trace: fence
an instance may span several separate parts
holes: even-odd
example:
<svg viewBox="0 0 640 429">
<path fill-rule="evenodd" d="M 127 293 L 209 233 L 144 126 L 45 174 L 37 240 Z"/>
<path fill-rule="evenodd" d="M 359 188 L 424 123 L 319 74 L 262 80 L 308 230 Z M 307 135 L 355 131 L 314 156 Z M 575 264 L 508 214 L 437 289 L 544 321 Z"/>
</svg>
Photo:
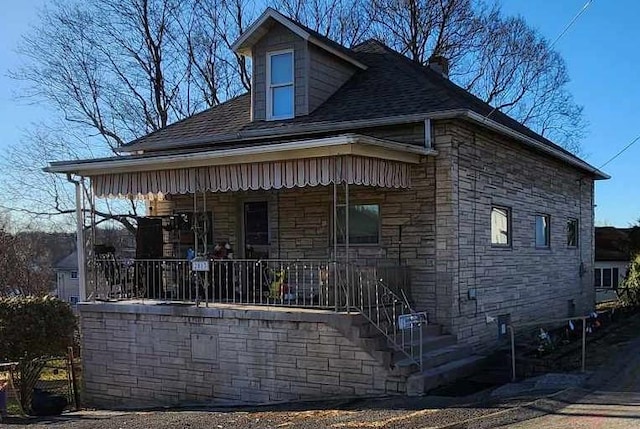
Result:
<svg viewBox="0 0 640 429">
<path fill-rule="evenodd" d="M 513 382 L 517 379 L 516 364 L 516 330 L 531 334 L 528 343 L 530 347 L 529 353 L 537 353 L 542 356 L 545 353 L 554 351 L 556 349 L 560 350 L 559 355 L 554 358 L 563 357 L 562 354 L 561 346 L 570 346 L 563 352 L 568 353 L 575 349 L 574 345 L 576 340 L 580 342 L 580 368 L 583 373 L 586 369 L 586 336 L 588 328 L 588 322 L 593 316 L 587 316 L 556 319 L 519 324 L 515 325 L 508 325 L 510 341 L 511 356 L 511 377 Z M 556 333 L 564 331 L 564 335 Z M 527 329 L 525 328 L 536 328 L 535 330 Z M 560 335 L 560 339 L 555 337 Z M 578 329 L 580 332 L 578 336 Z"/>
</svg>

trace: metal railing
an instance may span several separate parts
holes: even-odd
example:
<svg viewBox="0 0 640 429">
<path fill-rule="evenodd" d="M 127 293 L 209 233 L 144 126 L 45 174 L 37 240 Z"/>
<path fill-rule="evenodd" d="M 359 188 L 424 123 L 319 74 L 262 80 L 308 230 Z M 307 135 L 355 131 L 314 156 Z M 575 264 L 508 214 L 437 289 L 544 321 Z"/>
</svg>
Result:
<svg viewBox="0 0 640 429">
<path fill-rule="evenodd" d="M 352 265 L 346 265 L 341 272 L 345 277 L 343 281 L 348 309 L 353 309 L 365 317 L 387 340 L 390 346 L 408 358 L 422 370 L 423 366 L 423 326 L 427 323 L 426 314 L 416 312 L 412 309 L 404 292 L 408 284 L 409 275 L 405 267 L 371 267 Z"/>
<path fill-rule="evenodd" d="M 576 321 L 581 321 L 581 337 L 580 341 L 581 361 L 581 371 L 583 374 L 586 370 L 586 336 L 587 320 L 591 317 L 591 315 L 574 317 L 554 319 L 542 321 L 538 321 L 526 323 L 522 323 L 514 325 L 510 324 L 507 326 L 510 338 L 511 360 L 511 378 L 514 383 L 517 379 L 516 366 L 516 354 L 515 345 L 516 329 L 539 327 L 543 324 L 548 325 L 556 325 Z"/>
<path fill-rule="evenodd" d="M 390 345 L 422 368 L 422 327 L 427 322 L 411 309 L 405 294 L 409 289 L 409 276 L 406 267 L 383 264 L 376 266 L 363 266 L 324 260 L 203 260 L 199 270 L 194 270 L 192 262 L 182 259 L 145 260 L 139 259 L 96 259 L 94 267 L 96 278 L 92 299 L 151 299 L 202 304 L 224 303 L 318 308 L 361 313 L 386 338 Z"/>
</svg>

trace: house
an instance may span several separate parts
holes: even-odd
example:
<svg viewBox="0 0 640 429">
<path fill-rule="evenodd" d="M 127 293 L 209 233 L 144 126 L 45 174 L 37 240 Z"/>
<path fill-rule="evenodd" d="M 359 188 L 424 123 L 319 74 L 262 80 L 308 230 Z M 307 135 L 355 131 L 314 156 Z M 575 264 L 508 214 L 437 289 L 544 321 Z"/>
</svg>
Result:
<svg viewBox="0 0 640 429">
<path fill-rule="evenodd" d="M 625 278 L 631 258 L 630 234 L 631 228 L 601 227 L 595 227 L 595 251 L 594 274 L 594 286 L 596 289 L 597 301 L 616 298 L 615 291 Z"/>
<path fill-rule="evenodd" d="M 77 304 L 79 297 L 78 263 L 78 256 L 77 251 L 74 251 L 60 260 L 54 265 L 54 269 L 56 276 L 56 284 L 55 295 L 60 299 L 73 305 Z"/>
<path fill-rule="evenodd" d="M 139 220 L 137 260 L 124 262 L 96 259 L 94 273 L 87 275 L 87 295 L 115 300 L 80 303 L 87 401 L 97 406 L 172 405 L 183 403 L 256 403 L 346 395 L 418 394 L 473 369 L 504 335 L 508 324 L 588 313 L 595 304 L 592 284 L 594 182 L 609 176 L 488 105 L 448 80 L 446 59 L 433 58 L 428 68 L 415 63 L 374 39 L 348 49 L 269 8 L 232 46 L 236 52 L 252 60 L 252 91 L 138 139 L 120 148 L 124 157 L 50 163 L 48 171 L 88 179 L 97 198 L 141 198 L 147 200 L 148 216 Z"/>
</svg>

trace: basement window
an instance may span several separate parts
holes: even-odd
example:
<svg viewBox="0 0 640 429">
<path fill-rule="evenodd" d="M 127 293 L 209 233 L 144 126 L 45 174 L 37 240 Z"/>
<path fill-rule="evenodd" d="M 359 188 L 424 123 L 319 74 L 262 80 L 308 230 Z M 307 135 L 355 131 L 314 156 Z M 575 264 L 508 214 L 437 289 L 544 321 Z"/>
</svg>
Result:
<svg viewBox="0 0 640 429">
<path fill-rule="evenodd" d="M 286 50 L 284 51 L 271 52 L 267 54 L 267 120 L 289 119 L 294 117 L 294 57 L 293 50 Z"/>
</svg>

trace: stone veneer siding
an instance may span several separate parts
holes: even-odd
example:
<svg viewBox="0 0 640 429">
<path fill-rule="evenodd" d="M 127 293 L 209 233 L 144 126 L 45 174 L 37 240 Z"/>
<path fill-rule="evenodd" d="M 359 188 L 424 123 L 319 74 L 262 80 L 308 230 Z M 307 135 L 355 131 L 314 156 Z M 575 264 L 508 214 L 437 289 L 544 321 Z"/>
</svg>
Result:
<svg viewBox="0 0 640 429">
<path fill-rule="evenodd" d="M 512 323 L 568 317 L 570 299 L 575 305 L 575 315 L 583 315 L 594 308 L 595 291 L 592 286 L 593 270 L 593 178 L 580 171 L 552 158 L 535 152 L 509 139 L 463 122 L 438 122 L 434 131 L 439 156 L 446 156 L 450 163 L 448 183 L 451 187 L 450 221 L 444 234 L 450 247 L 445 261 L 451 277 L 451 298 L 452 331 L 460 342 L 472 345 L 479 351 L 495 345 L 498 338 L 497 323 L 487 323 L 486 316 L 510 315 Z M 511 208 L 512 245 L 507 248 L 492 247 L 490 237 L 490 213 L 493 205 Z M 539 214 L 550 215 L 550 248 L 535 248 L 535 216 Z M 579 243 L 577 247 L 568 247 L 566 225 L 569 218 L 579 219 Z M 469 291 L 475 292 L 476 299 L 469 299 Z"/>
<path fill-rule="evenodd" d="M 455 334 L 459 341 L 481 350 L 494 346 L 498 340 L 498 324 L 486 322 L 486 316 L 509 314 L 514 323 L 568 316 L 568 300 L 574 300 L 576 314 L 583 314 L 592 309 L 595 297 L 592 285 L 593 271 L 593 179 L 577 169 L 525 147 L 520 143 L 466 122 L 453 121 L 433 121 L 433 145 L 438 155 L 424 158 L 421 163 L 412 167 L 411 189 L 377 189 L 358 186 L 350 186 L 351 201 L 355 203 L 379 203 L 381 214 L 381 242 L 375 246 L 352 246 L 353 258 L 365 261 L 381 260 L 405 264 L 411 268 L 411 295 L 416 309 L 428 311 L 430 322 L 441 324 L 445 332 Z M 333 252 L 331 234 L 333 188 L 329 186 L 226 194 L 208 194 L 208 208 L 213 211 L 215 240 L 229 240 L 237 251 L 241 239 L 241 205 L 243 201 L 265 199 L 270 202 L 271 242 L 271 258 L 330 258 Z M 512 246 L 508 249 L 492 247 L 490 243 L 490 211 L 493 204 L 512 208 Z M 377 135 L 392 134 L 395 140 L 418 144 L 424 134 L 420 124 L 375 129 Z M 551 215 L 551 245 L 549 249 L 536 249 L 534 243 L 534 217 L 537 213 Z M 193 200 L 188 196 L 169 196 L 169 201 L 160 202 L 155 214 L 169 214 L 173 210 L 192 210 Z M 580 231 L 578 248 L 566 247 L 566 221 L 569 217 L 579 219 Z M 477 299 L 469 299 L 469 291 L 475 292 Z"/>
<path fill-rule="evenodd" d="M 405 378 L 391 376 L 383 359 L 366 352 L 343 334 L 354 329 L 350 320 L 355 316 L 314 310 L 220 306 L 207 308 L 116 303 L 88 303 L 79 305 L 81 323 L 84 389 L 84 398 L 88 406 L 112 408 L 129 408 L 199 404 L 217 404 L 264 403 L 339 396 L 364 396 L 404 392 Z"/>
</svg>

